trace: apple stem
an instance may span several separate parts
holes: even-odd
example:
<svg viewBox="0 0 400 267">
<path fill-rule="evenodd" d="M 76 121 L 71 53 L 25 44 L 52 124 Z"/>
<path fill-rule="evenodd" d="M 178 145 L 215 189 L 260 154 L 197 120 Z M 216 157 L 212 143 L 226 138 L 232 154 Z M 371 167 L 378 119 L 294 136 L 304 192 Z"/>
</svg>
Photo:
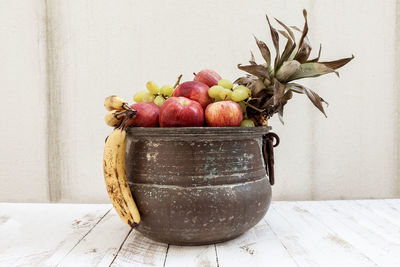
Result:
<svg viewBox="0 0 400 267">
<path fill-rule="evenodd" d="M 181 77 L 182 79 L 182 74 L 180 75 L 179 76 L 174 86 L 173 85 L 174 90 L 180 83 Z"/>
</svg>

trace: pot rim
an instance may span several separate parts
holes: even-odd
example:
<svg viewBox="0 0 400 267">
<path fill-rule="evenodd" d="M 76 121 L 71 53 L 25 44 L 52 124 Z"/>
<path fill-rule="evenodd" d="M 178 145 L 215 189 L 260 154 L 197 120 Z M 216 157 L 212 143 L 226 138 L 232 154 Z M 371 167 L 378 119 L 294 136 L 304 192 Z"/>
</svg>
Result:
<svg viewBox="0 0 400 267">
<path fill-rule="evenodd" d="M 128 135 L 135 136 L 183 136 L 222 136 L 220 135 L 228 136 L 226 135 L 235 136 L 261 136 L 268 133 L 272 128 L 269 126 L 259 126 L 257 127 L 133 127 L 127 128 Z"/>
</svg>

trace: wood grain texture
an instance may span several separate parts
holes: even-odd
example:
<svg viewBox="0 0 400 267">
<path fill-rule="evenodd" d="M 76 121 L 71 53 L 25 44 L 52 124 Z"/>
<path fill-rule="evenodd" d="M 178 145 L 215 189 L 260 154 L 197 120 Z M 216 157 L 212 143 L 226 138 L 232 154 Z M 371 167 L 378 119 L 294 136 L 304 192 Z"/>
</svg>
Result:
<svg viewBox="0 0 400 267">
<path fill-rule="evenodd" d="M 291 256 L 272 230 L 265 220 L 262 220 L 252 229 L 235 239 L 227 242 L 216 244 L 219 266 L 223 267 L 236 266 L 257 266 L 261 267 L 268 263 L 273 265 L 279 263 L 279 266 L 297 266 L 295 259 Z"/>
<path fill-rule="evenodd" d="M 283 243 L 288 242 L 288 246 L 292 243 L 292 239 L 296 240 L 299 244 L 291 248 L 295 251 L 297 249 L 306 249 L 309 253 L 293 254 L 293 255 L 300 265 L 331 266 L 345 265 L 350 266 L 375 266 L 376 264 L 366 255 L 356 249 L 347 241 L 346 237 L 341 235 L 334 229 L 327 228 L 321 221 L 312 216 L 308 210 L 289 203 L 282 202 L 275 205 L 266 217 L 268 222 L 277 235 L 283 237 Z"/>
<path fill-rule="evenodd" d="M 128 228 L 121 220 L 113 208 L 99 223 L 74 249 L 59 262 L 58 266 L 109 266 L 125 240 L 131 229 Z"/>
<path fill-rule="evenodd" d="M 147 238 L 137 231 L 133 230 L 128 237 L 121 248 L 121 249 L 112 262 L 111 266 L 124 266 L 132 264 L 136 267 L 154 266 L 159 267 L 163 266 L 166 257 L 166 253 L 168 248 L 167 244 L 154 241 Z"/>
<path fill-rule="evenodd" d="M 168 251 L 164 267 L 185 267 L 189 266 L 198 267 L 218 267 L 217 261 L 216 250 L 213 244 L 212 245 L 196 246 L 178 246 L 170 245 Z"/>
<path fill-rule="evenodd" d="M 252 229 L 236 239 L 227 242 L 202 246 L 188 246 L 184 247 L 168 245 L 150 240 L 137 231 L 127 228 L 121 221 L 110 205 L 37 204 L 0 204 L 0 266 L 115 266 L 164 267 L 219 266 L 223 267 L 246 266 L 381 266 L 395 267 L 400 265 L 400 219 L 400 199 L 384 200 L 292 202 L 274 202 L 270 210 L 262 221 Z"/>
<path fill-rule="evenodd" d="M 93 229 L 111 207 L 110 205 L 90 205 L 56 204 L 10 204 L 0 203 L 0 266 L 54 266 L 64 258 L 81 240 L 85 235 Z"/>
</svg>

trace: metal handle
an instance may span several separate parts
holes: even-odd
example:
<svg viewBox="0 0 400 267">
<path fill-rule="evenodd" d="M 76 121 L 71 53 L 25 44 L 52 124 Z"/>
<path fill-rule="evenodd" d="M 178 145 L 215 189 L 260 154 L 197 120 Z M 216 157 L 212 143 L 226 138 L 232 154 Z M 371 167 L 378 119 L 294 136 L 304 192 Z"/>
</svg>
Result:
<svg viewBox="0 0 400 267">
<path fill-rule="evenodd" d="M 279 145 L 280 140 L 278 135 L 272 132 L 269 133 L 263 136 L 263 143 L 262 148 L 263 146 L 262 152 L 263 150 L 263 156 L 265 164 L 266 172 L 269 178 L 270 184 L 274 185 L 275 180 L 274 173 L 274 159 L 273 148 Z M 275 140 L 275 145 L 274 142 L 274 138 Z"/>
</svg>

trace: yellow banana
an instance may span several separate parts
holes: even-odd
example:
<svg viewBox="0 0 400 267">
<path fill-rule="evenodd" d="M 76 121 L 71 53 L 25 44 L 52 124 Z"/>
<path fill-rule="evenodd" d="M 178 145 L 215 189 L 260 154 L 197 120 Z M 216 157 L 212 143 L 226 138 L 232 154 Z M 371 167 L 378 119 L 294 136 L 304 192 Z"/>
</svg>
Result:
<svg viewBox="0 0 400 267">
<path fill-rule="evenodd" d="M 107 113 L 105 116 L 105 120 L 106 124 L 113 127 L 117 127 L 121 125 L 122 121 L 123 121 L 124 115 L 125 112 L 123 110 L 122 112 L 117 110 L 112 110 L 108 112 Z"/>
<path fill-rule="evenodd" d="M 140 215 L 132 196 L 126 176 L 125 163 L 126 141 L 126 129 L 125 125 L 127 121 L 133 117 L 136 111 L 127 111 L 127 115 L 120 127 L 116 128 L 107 138 L 104 151 L 103 166 L 104 176 L 107 188 L 107 191 L 114 207 L 121 218 L 126 224 L 132 227 L 140 222 Z"/>
<path fill-rule="evenodd" d="M 125 110 L 129 110 L 130 108 L 127 101 L 119 96 L 113 95 L 112 96 L 106 97 L 104 103 L 105 108 L 110 111 L 113 110 L 120 110 L 118 111 Z"/>
</svg>

